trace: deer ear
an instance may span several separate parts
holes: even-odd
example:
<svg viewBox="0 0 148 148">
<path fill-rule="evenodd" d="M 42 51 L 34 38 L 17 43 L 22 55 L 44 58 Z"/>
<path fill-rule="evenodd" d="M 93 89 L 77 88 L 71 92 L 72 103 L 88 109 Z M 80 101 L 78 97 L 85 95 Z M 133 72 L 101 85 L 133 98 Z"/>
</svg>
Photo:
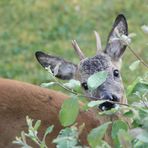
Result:
<svg viewBox="0 0 148 148">
<path fill-rule="evenodd" d="M 115 21 L 112 29 L 108 37 L 107 44 L 107 45 L 104 52 L 108 54 L 112 59 L 117 61 L 122 55 L 126 48 L 126 44 L 125 46 L 121 41 L 122 40 L 116 39 L 118 38 L 118 34 L 122 34 L 121 35 L 123 34 L 127 36 L 128 34 L 128 27 L 126 19 L 124 16 L 125 15 L 119 14 L 121 15 L 118 15 Z"/>
<path fill-rule="evenodd" d="M 70 62 L 64 60 L 64 59 L 54 56 L 49 55 L 40 51 L 39 51 L 35 53 L 35 55 L 39 63 L 45 68 L 50 66 L 52 72 L 56 74 L 54 75 L 59 78 L 64 80 L 68 80 L 73 78 L 76 70 L 76 65 Z"/>
</svg>

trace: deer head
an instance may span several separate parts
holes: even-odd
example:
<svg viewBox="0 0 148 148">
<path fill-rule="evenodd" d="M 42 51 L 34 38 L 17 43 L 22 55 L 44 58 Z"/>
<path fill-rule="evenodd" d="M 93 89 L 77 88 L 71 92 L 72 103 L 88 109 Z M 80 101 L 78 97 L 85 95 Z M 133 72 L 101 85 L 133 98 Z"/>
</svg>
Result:
<svg viewBox="0 0 148 148">
<path fill-rule="evenodd" d="M 96 39 L 97 43 L 97 52 L 95 56 L 90 58 L 85 57 L 83 53 L 76 42 L 77 41 L 72 41 L 72 44 L 74 48 L 80 59 L 80 63 L 77 65 L 67 61 L 61 58 L 49 55 L 40 51 L 36 52 L 36 57 L 39 62 L 44 68 L 50 66 L 50 67 L 53 73 L 55 68 L 57 64 L 58 66 L 58 72 L 55 76 L 59 78 L 68 80 L 73 78 L 79 80 L 86 94 L 94 97 L 113 101 L 124 102 L 124 89 L 121 76 L 120 73 L 121 57 L 124 52 L 126 48 L 126 46 L 119 40 L 113 40 L 113 38 L 117 38 L 117 31 L 121 34 L 127 35 L 128 33 L 128 29 L 126 19 L 123 15 L 118 15 L 114 23 L 111 31 L 108 37 L 106 48 L 103 50 L 99 50 L 101 47 L 101 43 L 99 35 L 95 32 Z M 87 82 L 88 78 L 93 74 L 100 71 L 104 71 L 108 72 L 108 76 L 105 82 L 95 90 L 93 92 L 88 89 Z M 102 104 L 101 103 L 100 108 L 103 110 L 107 110 L 112 108 L 115 107 L 115 103 L 106 102 Z"/>
</svg>

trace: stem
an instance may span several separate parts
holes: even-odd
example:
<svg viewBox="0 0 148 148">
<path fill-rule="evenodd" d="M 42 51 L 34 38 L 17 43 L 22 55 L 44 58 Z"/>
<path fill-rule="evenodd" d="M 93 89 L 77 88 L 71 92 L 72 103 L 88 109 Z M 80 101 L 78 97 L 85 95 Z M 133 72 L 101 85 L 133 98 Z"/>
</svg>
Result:
<svg viewBox="0 0 148 148">
<path fill-rule="evenodd" d="M 147 68 L 148 68 L 148 64 L 144 62 L 144 60 L 135 53 L 132 48 L 128 45 L 128 47 L 132 53 L 134 55 L 135 55 L 136 58 Z"/>
<path fill-rule="evenodd" d="M 100 98 L 92 97 L 90 96 L 82 95 L 79 97 L 85 97 L 89 99 L 90 101 L 92 99 L 96 101 L 99 100 L 103 100 Z M 108 102 L 121 105 L 125 106 L 129 106 L 130 105 L 118 102 L 107 100 L 105 101 Z"/>
<path fill-rule="evenodd" d="M 36 140 L 34 141 L 36 144 L 40 146 L 41 144 L 41 142 L 39 138 L 35 135 L 34 131 L 33 130 L 33 134 Z"/>
</svg>

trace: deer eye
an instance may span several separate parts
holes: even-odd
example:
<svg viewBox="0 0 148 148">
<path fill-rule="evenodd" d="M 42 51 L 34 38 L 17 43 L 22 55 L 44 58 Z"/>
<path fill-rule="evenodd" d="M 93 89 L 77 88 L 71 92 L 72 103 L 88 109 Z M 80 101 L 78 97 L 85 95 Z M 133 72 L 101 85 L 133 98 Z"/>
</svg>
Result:
<svg viewBox="0 0 148 148">
<path fill-rule="evenodd" d="M 113 72 L 113 73 L 115 77 L 119 77 L 119 70 L 115 69 Z"/>
<path fill-rule="evenodd" d="M 86 82 L 84 82 L 80 85 L 86 90 L 88 90 L 88 86 Z"/>
</svg>

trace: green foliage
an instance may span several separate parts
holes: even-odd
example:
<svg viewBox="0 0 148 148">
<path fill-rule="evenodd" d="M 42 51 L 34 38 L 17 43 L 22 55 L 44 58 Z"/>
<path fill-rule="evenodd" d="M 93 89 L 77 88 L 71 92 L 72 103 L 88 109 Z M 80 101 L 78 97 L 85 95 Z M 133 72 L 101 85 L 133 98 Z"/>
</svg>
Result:
<svg viewBox="0 0 148 148">
<path fill-rule="evenodd" d="M 104 100 L 98 100 L 96 101 L 91 101 L 86 105 L 89 107 L 93 107 L 98 106 L 106 101 Z"/>
<path fill-rule="evenodd" d="M 79 112 L 79 108 L 78 99 L 75 97 L 65 100 L 62 106 L 60 111 L 59 116 L 60 121 L 63 126 L 68 126 L 74 123 L 77 117 Z"/>
<path fill-rule="evenodd" d="M 105 71 L 101 71 L 96 73 L 95 73 L 89 77 L 87 83 L 90 90 L 94 90 L 100 86 L 104 81 L 105 83 L 108 73 Z"/>
<path fill-rule="evenodd" d="M 70 89 L 75 89 L 73 90 L 79 91 L 81 86 L 80 82 L 76 80 L 72 79 L 70 80 L 68 81 L 70 82 L 64 83 L 64 87 L 65 86 Z"/>
<path fill-rule="evenodd" d="M 50 82 L 48 83 L 43 83 L 42 82 L 41 87 L 48 88 L 56 84 L 56 82 Z"/>
<path fill-rule="evenodd" d="M 119 113 L 119 106 L 115 105 L 118 106 L 116 108 L 112 108 L 112 109 L 101 112 L 99 112 L 99 115 L 108 115 L 106 116 L 111 115 L 115 115 L 118 111 Z"/>
<path fill-rule="evenodd" d="M 120 132 L 119 131 L 123 130 L 126 131 L 128 130 L 128 126 L 127 123 L 124 122 L 120 120 L 116 120 L 115 122 L 114 120 L 112 127 L 112 131 L 111 135 L 113 140 L 116 147 L 116 148 L 120 148 L 121 147 L 119 139 L 119 136 L 116 135 Z"/>
<path fill-rule="evenodd" d="M 132 139 L 131 135 L 125 130 L 124 129 L 120 129 L 117 133 L 117 138 L 118 136 L 119 143 L 115 144 L 115 147 L 118 147 L 116 148 L 120 147 L 121 148 L 121 147 L 125 148 L 129 148 L 132 147 L 132 142 L 131 144 Z"/>
<path fill-rule="evenodd" d="M 145 100 L 145 101 L 147 100 L 148 92 L 148 73 L 145 73 L 144 76 L 140 77 L 142 76 L 137 77 L 127 88 L 127 94 L 129 98 L 132 98 L 128 101 L 133 102 L 133 98 L 135 103 L 135 101 L 137 101 L 141 100 L 141 101 Z"/>
<path fill-rule="evenodd" d="M 103 140 L 103 138 L 109 125 L 113 127 L 112 128 L 111 135 L 116 148 L 125 147 L 134 147 L 136 148 L 148 146 L 148 127 L 147 123 L 148 123 L 147 89 L 148 88 L 142 87 L 135 89 L 136 83 L 141 83 L 147 86 L 147 73 L 143 77 L 139 77 L 130 87 L 130 95 L 136 92 L 136 94 L 141 100 L 141 102 L 134 102 L 133 104 L 127 105 L 122 104 L 118 103 L 118 107 L 113 108 L 110 110 L 99 112 L 99 115 L 104 116 L 111 116 L 117 113 L 117 112 L 127 119 L 127 120 L 131 120 L 131 124 L 129 128 L 127 123 L 119 119 L 114 121 L 112 125 L 110 125 L 112 123 L 110 122 L 105 123 L 96 128 L 92 129 L 90 133 L 87 136 L 88 141 L 89 145 L 93 148 L 110 148 L 110 146 L 107 142 Z M 72 90 L 78 87 L 79 82 L 74 80 L 69 81 L 67 84 L 62 83 L 57 79 L 55 77 L 51 72 L 50 68 L 47 69 L 50 73 L 51 80 L 54 80 L 53 84 L 55 83 L 57 84 L 69 92 L 73 94 L 70 99 L 65 100 L 63 104 L 59 113 L 59 118 L 62 125 L 67 128 L 61 130 L 57 138 L 53 140 L 57 147 L 62 148 L 67 148 L 76 147 L 81 148 L 84 146 L 79 145 L 79 136 L 82 130 L 78 130 L 76 126 L 67 127 L 75 123 L 77 117 L 79 112 L 79 101 L 83 101 L 78 97 L 85 97 L 85 96 Z M 42 140 L 39 139 L 37 135 L 38 133 L 38 129 L 42 121 L 38 120 L 33 127 L 33 120 L 27 117 L 27 123 L 29 128 L 28 133 L 21 132 L 21 137 L 16 137 L 15 143 L 25 147 L 27 146 L 29 147 L 26 141 L 26 137 L 30 138 L 33 141 L 42 148 L 47 147 L 45 141 L 46 136 L 53 131 L 53 126 L 51 126 L 46 130 Z M 95 107 L 99 105 L 105 101 L 103 100 L 99 100 L 97 101 L 84 101 L 84 107 L 86 111 L 90 108 Z M 90 76 L 89 80 L 93 85 L 95 79 L 99 77 L 98 83 L 100 83 L 100 78 L 98 73 L 93 74 L 95 75 Z M 44 84 L 47 86 L 49 84 Z M 104 80 L 104 77 L 101 78 Z"/>
<path fill-rule="evenodd" d="M 39 139 L 37 133 L 38 135 L 38 130 L 41 124 L 41 121 L 39 120 L 36 121 L 33 127 L 33 119 L 32 119 L 27 116 L 26 119 L 26 120 L 28 127 L 28 133 L 25 133 L 23 130 L 21 133 L 21 137 L 16 137 L 16 138 L 13 142 L 14 144 L 18 144 L 19 145 L 23 148 L 33 148 L 27 144 L 27 142 L 26 138 L 28 138 L 35 142 L 36 144 L 37 145 L 41 148 L 48 148 L 45 142 L 46 136 L 52 132 L 54 126 L 52 125 L 47 128 L 44 135 L 42 140 Z"/>
<path fill-rule="evenodd" d="M 57 144 L 56 145 L 56 147 L 61 148 L 81 148 L 83 147 L 79 145 L 78 136 L 79 133 L 76 127 L 72 126 L 72 127 L 69 128 L 69 127 L 66 128 L 61 130 L 57 138 L 53 140 L 53 143 Z"/>
<path fill-rule="evenodd" d="M 97 148 L 95 147 L 100 146 L 101 148 L 102 144 L 103 146 L 105 142 L 101 139 L 103 138 L 105 133 L 107 129 L 109 124 L 111 124 L 111 122 L 106 122 L 108 123 L 105 123 L 96 128 L 93 129 L 88 135 L 88 141 L 89 143 L 92 148 Z"/>
</svg>

